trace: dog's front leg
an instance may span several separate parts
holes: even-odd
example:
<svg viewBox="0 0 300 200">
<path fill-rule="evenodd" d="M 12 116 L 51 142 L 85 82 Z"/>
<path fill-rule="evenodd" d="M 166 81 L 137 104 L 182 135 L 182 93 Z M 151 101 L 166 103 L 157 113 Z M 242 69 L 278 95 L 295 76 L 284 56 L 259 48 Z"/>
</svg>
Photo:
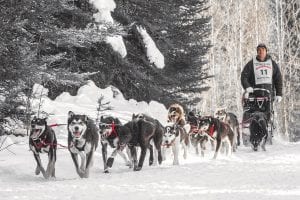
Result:
<svg viewBox="0 0 300 200">
<path fill-rule="evenodd" d="M 215 153 L 213 159 L 216 159 L 219 153 L 220 148 L 222 141 L 221 143 L 221 138 L 217 138 L 216 141 L 217 145 L 216 143 L 216 148 Z"/>
<path fill-rule="evenodd" d="M 71 154 L 72 159 L 74 163 L 76 170 L 76 171 L 81 178 L 85 177 L 84 176 L 84 172 L 79 168 L 78 160 L 78 156 L 77 153 L 74 153 L 70 152 Z"/>
<path fill-rule="evenodd" d="M 48 175 L 47 177 L 45 170 L 42 165 L 42 163 L 40 157 L 38 153 L 34 153 L 34 157 L 37 163 L 37 167 L 35 172 L 37 176 L 41 171 L 42 173 L 44 177 L 44 178 L 48 179 Z"/>
<path fill-rule="evenodd" d="M 95 150 L 94 147 L 92 147 L 89 153 L 86 154 L 86 164 L 84 176 L 86 178 L 90 177 L 89 176 L 89 171 L 92 165 L 93 161 L 93 154 Z"/>
<path fill-rule="evenodd" d="M 109 144 L 102 142 L 101 141 L 102 149 L 102 154 L 104 169 L 104 173 L 108 173 L 109 171 L 108 172 L 107 159 L 107 145 Z"/>
<path fill-rule="evenodd" d="M 237 146 L 240 146 L 240 141 L 241 135 L 240 134 L 239 127 L 236 128 L 237 134 Z"/>
<path fill-rule="evenodd" d="M 131 151 L 128 145 L 126 148 L 126 152 L 130 163 L 129 168 L 132 168 L 133 166 L 132 160 L 133 160 L 131 153 Z"/>
<path fill-rule="evenodd" d="M 267 140 L 267 136 L 263 136 L 265 137 L 263 138 L 261 147 L 263 151 L 266 151 L 265 145 Z"/>
<path fill-rule="evenodd" d="M 46 173 L 48 177 L 55 177 L 55 159 L 56 161 L 55 154 L 55 150 L 52 146 L 52 148 L 50 148 L 48 155 L 48 163 Z"/>
<path fill-rule="evenodd" d="M 149 160 L 149 166 L 151 166 L 152 165 L 154 161 L 153 152 L 153 145 L 151 144 L 149 144 L 149 149 L 150 153 Z"/>
<path fill-rule="evenodd" d="M 86 157 L 87 157 L 85 152 L 83 151 L 79 151 L 79 153 L 78 153 L 81 159 L 81 163 L 80 168 L 83 173 L 86 169 Z"/>
<path fill-rule="evenodd" d="M 120 156 L 124 159 L 126 167 L 127 166 L 129 166 L 130 169 L 132 167 L 132 163 L 131 162 L 126 155 L 122 150 L 118 150 L 120 151 L 117 151 Z M 128 148 L 126 148 L 127 155 L 129 155 L 128 152 Z"/>
<path fill-rule="evenodd" d="M 179 160 L 178 156 L 179 158 L 179 154 L 180 142 L 178 141 L 174 141 L 176 142 L 172 145 L 172 149 L 174 157 L 173 161 L 173 165 L 179 165 Z"/>
<path fill-rule="evenodd" d="M 133 167 L 134 171 L 137 167 L 137 154 L 136 147 L 134 145 L 131 145 L 129 146 L 130 150 L 131 157 L 132 159 Z"/>
<path fill-rule="evenodd" d="M 107 167 L 111 168 L 113 164 L 114 160 L 114 159 L 116 156 L 118 152 L 118 148 L 114 149 L 114 150 L 111 154 L 109 158 L 107 160 L 107 165 L 106 163 Z"/>
<path fill-rule="evenodd" d="M 148 148 L 144 145 L 140 145 L 141 147 L 141 151 L 139 160 L 138 165 L 135 169 L 134 167 L 134 171 L 140 171 L 142 169 L 145 158 L 146 153 L 147 149 Z"/>
<path fill-rule="evenodd" d="M 183 140 L 182 147 L 183 145 L 184 154 L 183 155 L 184 159 L 187 159 L 187 147 L 184 141 Z"/>
<path fill-rule="evenodd" d="M 166 159 L 166 148 L 167 147 L 163 146 L 162 151 L 162 161 L 165 161 Z"/>
<path fill-rule="evenodd" d="M 163 159 L 162 156 L 161 141 L 159 142 L 155 142 L 155 145 L 154 154 L 155 152 L 154 157 L 154 164 L 156 165 L 158 161 L 159 166 L 161 164 Z"/>
<path fill-rule="evenodd" d="M 204 153 L 206 148 L 206 144 L 207 140 L 203 139 L 202 142 L 200 139 L 201 156 L 202 157 L 204 157 Z"/>
</svg>

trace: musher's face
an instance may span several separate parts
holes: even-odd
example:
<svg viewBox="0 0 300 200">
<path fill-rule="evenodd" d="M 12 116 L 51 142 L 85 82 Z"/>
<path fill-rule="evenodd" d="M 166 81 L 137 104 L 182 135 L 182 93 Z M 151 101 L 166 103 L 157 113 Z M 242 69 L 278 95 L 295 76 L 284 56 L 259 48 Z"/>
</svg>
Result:
<svg viewBox="0 0 300 200">
<path fill-rule="evenodd" d="M 260 61 L 264 61 L 266 59 L 267 53 L 266 49 L 262 47 L 259 47 L 257 50 L 257 55 Z"/>
</svg>

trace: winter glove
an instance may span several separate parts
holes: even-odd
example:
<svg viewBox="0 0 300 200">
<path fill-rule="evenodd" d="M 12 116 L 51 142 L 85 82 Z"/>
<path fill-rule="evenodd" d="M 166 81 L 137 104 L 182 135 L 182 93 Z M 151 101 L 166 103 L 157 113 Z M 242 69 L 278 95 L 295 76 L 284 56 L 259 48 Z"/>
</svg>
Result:
<svg viewBox="0 0 300 200">
<path fill-rule="evenodd" d="M 275 101 L 276 103 L 280 103 L 282 99 L 282 97 L 280 96 L 275 96 Z"/>
<path fill-rule="evenodd" d="M 249 93 L 253 93 L 254 91 L 252 87 L 248 87 L 247 89 L 246 87 L 246 92 Z"/>
</svg>

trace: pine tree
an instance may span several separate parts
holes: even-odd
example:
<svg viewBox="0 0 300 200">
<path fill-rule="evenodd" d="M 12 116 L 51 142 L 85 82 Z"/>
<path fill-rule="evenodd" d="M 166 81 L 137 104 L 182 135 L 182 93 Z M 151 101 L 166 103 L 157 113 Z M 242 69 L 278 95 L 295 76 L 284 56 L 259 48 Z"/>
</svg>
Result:
<svg viewBox="0 0 300 200">
<path fill-rule="evenodd" d="M 130 61 L 142 66 L 143 71 L 147 71 L 147 76 L 156 83 L 158 88 L 162 91 L 160 99 L 165 102 L 169 102 L 173 99 L 182 100 L 182 96 L 187 96 L 183 94 L 199 93 L 207 88 L 203 87 L 204 80 L 208 78 L 207 71 L 203 68 L 206 63 L 205 56 L 209 50 L 210 44 L 207 38 L 210 32 L 209 18 L 205 13 L 207 10 L 207 1 L 190 0 L 186 1 L 180 0 L 159 0 L 149 1 L 127 0 L 129 1 L 116 0 L 118 8 L 114 12 L 114 18 L 125 25 L 134 23 L 138 25 L 142 25 L 146 29 L 153 39 L 158 47 L 165 57 L 166 67 L 161 71 L 157 70 L 146 62 L 147 60 L 145 53 L 139 53 L 144 50 L 140 45 L 134 49 L 133 53 L 128 55 Z M 138 37 L 134 32 L 126 38 L 127 46 L 134 48 L 134 44 L 140 44 Z M 190 95 L 188 101 L 193 101 L 193 95 Z"/>
</svg>

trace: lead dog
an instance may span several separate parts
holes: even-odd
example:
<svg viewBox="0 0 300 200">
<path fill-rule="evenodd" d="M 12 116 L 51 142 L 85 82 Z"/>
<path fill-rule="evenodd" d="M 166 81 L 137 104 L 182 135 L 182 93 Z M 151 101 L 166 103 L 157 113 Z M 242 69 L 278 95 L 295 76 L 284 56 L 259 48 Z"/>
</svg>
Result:
<svg viewBox="0 0 300 200">
<path fill-rule="evenodd" d="M 96 126 L 93 120 L 89 119 L 86 115 L 81 115 L 75 114 L 71 111 L 69 111 L 68 116 L 68 148 L 75 166 L 77 174 L 82 178 L 89 178 L 89 171 L 93 161 L 93 155 L 98 145 L 99 139 L 98 131 Z M 78 154 L 81 158 L 81 164 L 79 167 L 78 158 Z"/>
<path fill-rule="evenodd" d="M 211 117 L 204 117 L 200 119 L 199 124 L 199 128 L 201 132 L 202 130 L 201 134 L 205 134 L 206 135 L 210 138 L 216 141 L 216 147 L 214 155 L 214 157 L 212 158 L 216 159 L 219 153 L 220 147 L 223 142 L 227 144 L 226 146 L 227 148 L 226 149 L 227 155 L 231 155 L 232 153 L 232 149 L 234 134 L 229 125 L 222 122 L 219 119 Z"/>
<path fill-rule="evenodd" d="M 30 149 L 33 153 L 35 159 L 37 163 L 37 168 L 36 166 L 35 174 L 38 175 L 41 171 L 43 175 L 47 180 L 50 177 L 55 177 L 55 167 L 56 157 L 57 141 L 55 133 L 51 127 L 47 125 L 47 123 L 46 118 L 43 119 L 34 117 L 32 121 L 31 122 L 31 130 L 29 138 L 29 143 Z M 46 171 L 45 170 L 42 165 L 42 163 L 40 157 L 40 153 L 47 153 L 48 155 L 48 163 Z"/>
<path fill-rule="evenodd" d="M 185 129 L 176 123 L 170 122 L 165 126 L 162 144 L 164 148 L 163 147 L 164 152 L 163 154 L 165 157 L 165 152 L 166 148 L 172 147 L 173 157 L 174 155 L 173 161 L 173 165 L 179 165 L 179 154 L 180 146 L 182 146 L 184 150 L 184 152 L 183 156 L 185 160 L 187 157 L 187 146 L 188 148 L 190 142 L 189 140 L 189 136 Z"/>
<path fill-rule="evenodd" d="M 263 112 L 259 112 L 257 111 L 251 114 L 251 116 L 252 120 L 251 120 L 249 128 L 250 130 L 250 141 L 252 145 L 253 150 L 256 151 L 257 151 L 259 146 L 261 145 L 262 150 L 265 151 L 266 151 L 265 146 L 268 135 L 267 126 L 267 117 Z"/>
</svg>

